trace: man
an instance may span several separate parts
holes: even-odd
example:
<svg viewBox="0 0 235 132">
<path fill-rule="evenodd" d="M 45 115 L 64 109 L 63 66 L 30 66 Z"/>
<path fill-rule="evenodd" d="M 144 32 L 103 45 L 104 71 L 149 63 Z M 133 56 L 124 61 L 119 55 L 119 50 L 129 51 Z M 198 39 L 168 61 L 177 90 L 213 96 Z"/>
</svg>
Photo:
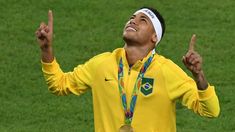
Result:
<svg viewBox="0 0 235 132">
<path fill-rule="evenodd" d="M 123 33 L 123 37 L 125 44 L 123 48 L 118 48 L 111 53 L 109 52 L 98 55 L 94 57 L 82 65 L 77 66 L 72 72 L 64 73 L 60 68 L 53 54 L 52 46 L 53 26 L 53 20 L 52 11 L 49 11 L 48 16 L 49 20 L 47 25 L 42 22 L 36 34 L 41 49 L 42 57 L 42 69 L 50 91 L 57 95 L 67 95 L 71 93 L 77 95 L 81 94 L 87 89 L 91 87 L 93 99 L 95 131 L 100 132 L 122 132 L 126 131 L 145 132 L 172 132 L 176 131 L 175 103 L 177 99 L 180 99 L 183 105 L 192 110 L 199 115 L 207 117 L 217 117 L 220 111 L 218 99 L 215 93 L 213 86 L 209 85 L 205 78 L 202 68 L 202 58 L 194 49 L 196 38 L 195 34 L 192 37 L 189 46 L 189 50 L 183 58 L 183 62 L 188 69 L 193 73 L 194 80 L 185 74 L 176 64 L 160 55 L 155 52 L 155 47 L 160 41 L 163 36 L 165 29 L 164 20 L 156 9 L 145 7 L 135 12 L 125 26 Z"/>
</svg>

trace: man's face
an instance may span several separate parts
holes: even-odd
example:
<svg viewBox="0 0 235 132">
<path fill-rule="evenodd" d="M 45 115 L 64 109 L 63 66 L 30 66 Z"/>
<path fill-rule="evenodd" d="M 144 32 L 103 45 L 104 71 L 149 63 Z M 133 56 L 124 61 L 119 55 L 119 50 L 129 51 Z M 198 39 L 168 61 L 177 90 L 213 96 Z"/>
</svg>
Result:
<svg viewBox="0 0 235 132">
<path fill-rule="evenodd" d="M 124 42 L 125 41 L 128 45 L 128 42 L 133 43 L 137 43 L 143 45 L 149 43 L 154 43 L 153 41 L 153 37 L 156 35 L 154 31 L 154 29 L 152 23 L 148 17 L 144 14 L 142 13 L 139 13 L 132 15 L 128 22 L 126 24 L 124 28 L 123 35 Z"/>
</svg>

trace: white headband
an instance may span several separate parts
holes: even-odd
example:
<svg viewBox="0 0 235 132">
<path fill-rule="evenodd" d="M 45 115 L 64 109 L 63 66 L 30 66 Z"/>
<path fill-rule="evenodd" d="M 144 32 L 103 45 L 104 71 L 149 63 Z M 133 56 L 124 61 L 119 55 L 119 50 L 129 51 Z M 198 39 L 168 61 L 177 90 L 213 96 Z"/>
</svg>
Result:
<svg viewBox="0 0 235 132">
<path fill-rule="evenodd" d="M 143 13 L 148 16 L 148 17 L 151 21 L 152 23 L 157 36 L 157 40 L 156 45 L 160 42 L 162 35 L 162 27 L 160 22 L 156 15 L 150 10 L 146 8 L 142 8 L 144 9 L 141 9 L 135 12 L 134 14 L 141 13 Z"/>
</svg>

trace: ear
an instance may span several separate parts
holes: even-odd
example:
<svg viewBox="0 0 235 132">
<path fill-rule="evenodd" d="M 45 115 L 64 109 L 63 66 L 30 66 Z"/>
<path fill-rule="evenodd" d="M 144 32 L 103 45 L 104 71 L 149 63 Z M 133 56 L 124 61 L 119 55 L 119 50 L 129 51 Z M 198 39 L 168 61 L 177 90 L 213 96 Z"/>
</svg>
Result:
<svg viewBox="0 0 235 132">
<path fill-rule="evenodd" d="M 151 40 L 154 44 L 157 42 L 157 37 L 156 33 L 153 33 Z"/>
</svg>

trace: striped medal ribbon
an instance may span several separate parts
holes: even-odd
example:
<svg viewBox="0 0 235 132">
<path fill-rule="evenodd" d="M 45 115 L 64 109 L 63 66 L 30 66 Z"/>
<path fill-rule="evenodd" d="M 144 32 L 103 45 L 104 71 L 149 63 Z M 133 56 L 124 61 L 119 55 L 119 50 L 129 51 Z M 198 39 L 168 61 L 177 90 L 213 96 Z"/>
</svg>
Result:
<svg viewBox="0 0 235 132">
<path fill-rule="evenodd" d="M 125 126 L 129 125 L 127 126 L 131 127 L 130 125 L 131 123 L 137 98 L 137 94 L 141 86 L 141 82 L 147 69 L 151 63 L 153 58 L 155 54 L 155 50 L 153 50 L 151 55 L 144 64 L 141 68 L 135 83 L 134 88 L 132 92 L 132 96 L 130 104 L 130 109 L 127 108 L 126 94 L 124 90 L 124 79 L 123 62 L 122 58 L 120 58 L 118 72 L 118 86 L 121 98 L 122 104 L 124 110 L 125 116 L 125 125 L 121 126 L 120 131 L 122 127 L 123 128 L 128 128 Z"/>
</svg>

